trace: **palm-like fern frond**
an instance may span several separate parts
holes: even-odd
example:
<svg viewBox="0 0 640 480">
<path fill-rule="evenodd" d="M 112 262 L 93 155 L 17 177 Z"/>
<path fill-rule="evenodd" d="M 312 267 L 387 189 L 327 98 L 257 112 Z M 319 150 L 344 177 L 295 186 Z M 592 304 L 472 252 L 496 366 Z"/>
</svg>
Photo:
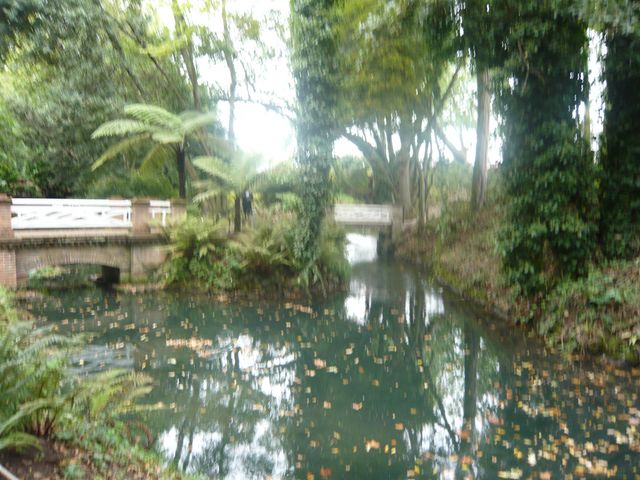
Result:
<svg viewBox="0 0 640 480">
<path fill-rule="evenodd" d="M 102 166 L 107 161 L 129 150 L 136 145 L 146 142 L 150 137 L 150 135 L 146 133 L 127 138 L 117 143 L 110 147 L 93 163 L 91 167 L 94 171 Z"/>
<path fill-rule="evenodd" d="M 126 114 L 148 125 L 153 125 L 170 130 L 176 130 L 180 128 L 182 122 L 179 116 L 172 113 L 161 107 L 145 104 L 131 104 L 124 107 L 125 114 Z"/>
<path fill-rule="evenodd" d="M 192 163 L 198 168 L 212 177 L 219 182 L 231 185 L 235 184 L 233 176 L 230 172 L 230 167 L 219 159 L 215 157 L 207 156 L 201 156 L 193 159 Z"/>
<path fill-rule="evenodd" d="M 205 126 L 210 125 L 216 121 L 216 115 L 214 112 L 210 112 L 204 113 L 194 112 L 194 115 L 188 115 L 185 117 L 181 116 L 182 120 L 181 128 L 184 134 L 188 134 L 197 130 Z"/>
<path fill-rule="evenodd" d="M 114 119 L 116 120 L 109 121 L 101 125 L 92 133 L 91 138 L 94 139 L 104 137 L 128 135 L 136 133 L 149 132 L 151 129 L 149 124 L 140 121 L 128 119 Z"/>
<path fill-rule="evenodd" d="M 150 174 L 161 171 L 168 159 L 168 153 L 172 150 L 166 144 L 159 144 L 152 147 L 148 152 L 142 161 L 138 170 L 142 174 Z"/>
<path fill-rule="evenodd" d="M 145 374 L 119 369 L 115 369 L 97 374 L 85 380 L 80 386 L 75 398 L 77 402 L 85 405 L 88 418 L 111 417 L 127 412 L 134 404 L 136 399 L 147 394 L 151 391 L 152 379 Z"/>
<path fill-rule="evenodd" d="M 175 131 L 164 130 L 160 130 L 153 132 L 152 139 L 164 145 L 171 144 L 182 144 L 184 140 L 184 136 L 180 133 Z"/>
<path fill-rule="evenodd" d="M 197 194 L 193 198 L 193 202 L 197 204 L 202 203 L 208 200 L 226 192 L 227 190 L 213 186 L 211 186 L 210 182 L 206 184 L 202 182 L 198 182 L 197 184 L 194 184 L 194 187 L 198 189 L 203 189 L 203 191 Z"/>
</svg>

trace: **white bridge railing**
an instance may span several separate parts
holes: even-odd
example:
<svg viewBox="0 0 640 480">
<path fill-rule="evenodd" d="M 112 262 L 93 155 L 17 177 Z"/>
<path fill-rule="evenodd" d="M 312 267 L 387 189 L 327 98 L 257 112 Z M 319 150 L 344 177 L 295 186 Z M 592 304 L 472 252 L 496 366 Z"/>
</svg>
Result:
<svg viewBox="0 0 640 480">
<path fill-rule="evenodd" d="M 130 200 L 58 199 L 38 199 L 16 198 L 11 200 L 11 225 L 13 230 L 72 229 L 127 229 L 132 227 L 132 205 Z M 171 213 L 171 201 L 164 201 L 153 200 L 148 203 L 151 218 L 164 226 Z"/>
<path fill-rule="evenodd" d="M 336 204 L 334 207 L 334 218 L 336 222 L 344 225 L 373 226 L 385 226 L 394 224 L 394 214 L 395 210 L 393 206 L 389 205 L 359 204 Z"/>
</svg>

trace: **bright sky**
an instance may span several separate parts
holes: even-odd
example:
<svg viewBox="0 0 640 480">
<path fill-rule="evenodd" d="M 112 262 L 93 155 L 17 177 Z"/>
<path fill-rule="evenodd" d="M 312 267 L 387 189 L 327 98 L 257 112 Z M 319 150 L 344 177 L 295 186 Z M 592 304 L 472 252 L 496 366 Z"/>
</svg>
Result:
<svg viewBox="0 0 640 480">
<path fill-rule="evenodd" d="M 261 154 L 264 158 L 266 164 L 273 164 L 291 158 L 295 151 L 295 132 L 293 126 L 288 119 L 259 105 L 241 102 L 236 104 L 236 135 L 239 146 L 247 152 Z M 270 95 L 279 104 L 294 102 L 294 86 L 286 55 L 286 46 L 276 33 L 266 30 L 261 33 L 263 41 L 280 53 L 280 56 L 260 66 L 256 76 L 256 90 L 262 93 L 251 93 L 252 97 L 267 100 Z M 593 135 L 598 136 L 602 131 L 602 95 L 604 88 L 599 79 L 601 69 L 597 53 L 600 43 L 592 34 L 590 45 L 591 54 L 589 63 L 592 86 L 592 98 L 590 108 Z M 275 12 L 284 24 L 288 24 L 289 0 L 228 0 L 229 11 L 248 13 L 259 19 Z M 211 61 L 202 61 L 197 65 L 201 76 L 208 84 L 217 84 L 224 88 L 228 88 L 229 74 L 224 61 L 214 65 Z M 222 32 L 222 23 L 220 18 L 192 9 L 189 21 L 204 25 L 213 30 Z M 501 143 L 496 131 L 498 120 L 492 116 L 491 123 L 492 134 L 489 149 L 489 164 L 497 164 L 501 158 Z M 462 133 L 462 140 L 467 151 L 467 161 L 472 164 L 475 153 L 475 129 L 469 128 Z M 173 20 L 169 0 L 165 0 L 160 6 L 153 4 L 159 15 L 162 22 L 173 29 Z M 348 141 L 341 139 L 336 143 L 335 150 L 337 155 L 359 155 L 359 151 Z M 228 104 L 220 102 L 218 110 L 220 120 L 226 127 L 228 116 Z M 460 145 L 460 134 L 454 129 L 449 129 L 445 131 L 452 143 Z M 251 62 L 251 52 L 244 52 L 244 60 Z M 238 94 L 242 97 L 248 96 L 246 90 L 239 89 Z M 474 90 L 475 82 L 470 80 L 468 88 Z M 593 142 L 594 150 L 598 142 Z M 584 115 L 584 107 L 580 114 Z"/>
</svg>

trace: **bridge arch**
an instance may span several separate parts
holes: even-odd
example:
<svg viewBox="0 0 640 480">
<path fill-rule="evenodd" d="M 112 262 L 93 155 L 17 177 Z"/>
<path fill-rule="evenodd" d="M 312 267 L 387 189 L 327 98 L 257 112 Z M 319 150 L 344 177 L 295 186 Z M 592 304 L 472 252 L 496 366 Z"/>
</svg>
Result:
<svg viewBox="0 0 640 480">
<path fill-rule="evenodd" d="M 103 267 L 103 271 L 108 272 L 110 278 L 118 279 L 122 275 L 130 275 L 131 265 L 130 247 L 122 245 L 106 245 L 86 246 L 79 245 L 59 247 L 49 246 L 36 248 L 16 250 L 16 276 L 18 285 L 22 285 L 27 282 L 30 272 L 46 267 L 73 265 L 95 265 Z"/>
</svg>

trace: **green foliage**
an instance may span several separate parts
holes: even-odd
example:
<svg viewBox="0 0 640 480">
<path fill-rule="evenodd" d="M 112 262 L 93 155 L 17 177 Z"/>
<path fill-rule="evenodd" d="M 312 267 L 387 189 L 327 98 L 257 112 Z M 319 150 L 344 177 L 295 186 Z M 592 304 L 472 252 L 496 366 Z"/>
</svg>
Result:
<svg viewBox="0 0 640 480">
<path fill-rule="evenodd" d="M 35 436 L 50 436 L 55 432 L 62 412 L 70 406 L 70 383 L 67 378 L 65 369 L 67 362 L 69 348 L 75 344 L 76 340 L 55 334 L 52 328 L 34 328 L 30 322 L 19 321 L 13 308 L 10 296 L 3 288 L 0 292 L 0 390 L 4 393 L 0 397 L 0 448 L 21 447 L 36 443 Z"/>
<path fill-rule="evenodd" d="M 109 176 L 105 176 L 97 180 L 89 187 L 88 192 L 89 197 L 94 198 L 107 198 L 118 196 L 126 198 L 145 197 L 161 199 L 167 199 L 176 197 L 177 191 L 170 181 L 166 177 L 155 174 L 135 171 L 123 176 L 117 175 Z"/>
<path fill-rule="evenodd" d="M 239 271 L 239 282 L 254 288 L 259 286 L 294 287 L 301 287 L 305 290 L 319 290 L 326 294 L 327 287 L 333 289 L 341 286 L 348 278 L 350 270 L 344 253 L 346 239 L 344 231 L 331 222 L 326 222 L 322 225 L 319 241 L 318 255 L 314 264 L 306 268 L 293 253 L 297 236 L 295 218 L 281 216 L 276 218 L 262 218 L 258 227 L 242 237 L 234 245 L 241 267 Z"/>
<path fill-rule="evenodd" d="M 383 203 L 381 200 L 385 198 L 384 192 L 380 192 L 380 188 L 375 184 L 372 170 L 365 161 L 359 158 L 349 156 L 336 159 L 333 169 L 334 173 L 335 190 L 338 195 L 342 194 L 351 197 L 355 201 L 352 203 Z"/>
<path fill-rule="evenodd" d="M 13 47 L 20 35 L 30 34 L 40 21 L 37 15 L 43 8 L 44 4 L 43 0 L 3 0 L 0 6 L 0 66 L 11 47 Z"/>
<path fill-rule="evenodd" d="M 249 231 L 233 242 L 232 247 L 234 254 L 239 261 L 240 266 L 239 275 L 239 282 L 250 288 L 256 288 L 267 283 L 271 286 L 283 287 L 290 279 L 295 277 L 299 269 L 299 265 L 294 254 L 294 249 L 296 234 L 296 228 L 290 217 L 286 220 L 281 216 L 276 222 L 273 218 L 261 218 L 256 228 Z"/>
<path fill-rule="evenodd" d="M 263 289 L 280 292 L 290 288 L 304 291 L 334 289 L 343 286 L 349 275 L 349 266 L 345 256 L 345 236 L 342 230 L 330 224 L 323 226 L 318 240 L 319 248 L 315 262 L 306 269 L 295 254 L 299 226 L 292 212 L 284 213 L 277 207 L 272 212 L 265 212 L 257 221 L 257 226 L 229 239 L 224 224 L 205 219 L 188 217 L 185 221 L 170 228 L 168 232 L 171 243 L 171 256 L 164 268 L 164 277 L 168 284 L 204 288 L 224 291 L 234 289 L 253 291 Z"/>
<path fill-rule="evenodd" d="M 640 305 L 640 293 L 637 261 L 608 263 L 600 267 L 592 266 L 585 278 L 565 281 L 558 285 L 545 299 L 538 328 L 539 333 L 545 337 L 550 344 L 562 345 L 568 351 L 577 350 L 595 352 L 604 352 L 613 357 L 636 361 L 640 358 L 640 330 L 637 325 L 637 310 Z"/>
<path fill-rule="evenodd" d="M 558 279 L 583 275 L 594 250 L 597 225 L 596 179 L 594 164 L 587 141 L 583 138 L 577 114 L 580 103 L 584 102 L 588 91 L 587 70 L 586 26 L 561 10 L 555 10 L 545 3 L 525 3 L 516 11 L 505 7 L 502 11 L 513 26 L 504 40 L 505 68 L 499 84 L 498 107 L 503 119 L 502 129 L 504 134 L 503 164 L 506 191 L 509 197 L 508 217 L 503 236 L 504 264 L 508 281 L 519 289 L 520 293 L 530 296 L 550 288 Z"/>
<path fill-rule="evenodd" d="M 164 266 L 165 280 L 170 284 L 199 284 L 206 287 L 224 290 L 233 287 L 233 280 L 232 271 L 237 267 L 232 256 L 228 256 L 226 247 L 227 239 L 226 225 L 222 223 L 216 223 L 208 219 L 193 217 L 188 217 L 184 221 L 169 228 L 168 232 L 171 248 L 170 260 Z"/>
<path fill-rule="evenodd" d="M 600 235 L 603 252 L 610 258 L 629 258 L 640 254 L 640 135 L 640 88 L 640 33 L 625 35 L 612 30 L 607 33 L 607 52 L 605 62 L 605 71 L 607 107 L 605 114 L 605 145 L 601 156 L 602 176 L 600 191 L 602 213 Z"/>
<path fill-rule="evenodd" d="M 335 60 L 337 49 L 334 26 L 336 18 L 334 8 L 339 3 L 333 0 L 291 0 L 291 23 L 293 50 L 293 73 L 296 84 L 296 94 L 299 106 L 297 122 L 298 158 L 302 175 L 301 209 L 299 213 L 300 228 L 294 250 L 306 276 L 318 258 L 321 226 L 331 201 L 329 185 L 329 174 L 333 159 L 333 144 L 337 135 L 334 116 L 338 102 L 338 72 Z"/>
<path fill-rule="evenodd" d="M 153 20 L 138 1 L 125 6 L 112 1 L 56 0 L 33 2 L 21 0 L 8 2 L 16 4 L 40 3 L 42 8 L 32 18 L 35 28 L 20 37 L 20 47 L 7 56 L 7 65 L 2 78 L 2 102 L 7 104 L 19 127 L 21 136 L 9 136 L 0 123 L 0 138 L 8 141 L 7 156 L 18 160 L 29 159 L 21 165 L 31 164 L 38 175 L 22 177 L 35 184 L 38 194 L 48 197 L 75 196 L 86 195 L 86 187 L 97 176 L 90 171 L 91 162 L 107 147 L 105 143 L 91 141 L 90 136 L 95 127 L 121 110 L 124 103 L 134 101 L 156 103 L 168 109 L 180 111 L 187 106 L 188 96 L 178 67 L 171 58 L 157 58 L 142 52 L 140 47 L 163 37 L 163 33 L 154 28 Z M 99 172 L 103 176 L 115 171 L 119 174 L 130 169 L 131 165 L 116 166 L 109 172 Z"/>
<path fill-rule="evenodd" d="M 141 408 L 135 402 L 151 391 L 151 379 L 147 376 L 140 373 L 124 370 L 112 369 L 97 374 L 83 380 L 74 394 L 74 407 L 80 411 L 85 419 L 89 421 L 112 422 L 122 415 Z"/>
</svg>

